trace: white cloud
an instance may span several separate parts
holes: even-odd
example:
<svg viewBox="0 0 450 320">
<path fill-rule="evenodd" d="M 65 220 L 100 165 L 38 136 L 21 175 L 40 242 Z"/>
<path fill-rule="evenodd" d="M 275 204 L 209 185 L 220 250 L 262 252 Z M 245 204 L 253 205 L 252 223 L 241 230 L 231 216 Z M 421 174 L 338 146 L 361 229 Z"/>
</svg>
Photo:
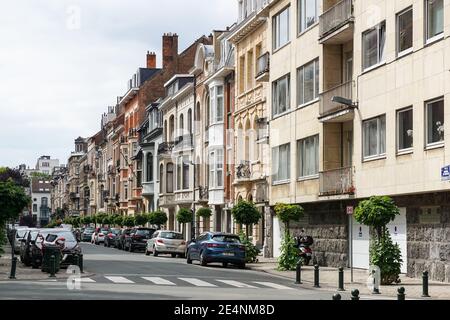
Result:
<svg viewBox="0 0 450 320">
<path fill-rule="evenodd" d="M 64 163 L 73 147 L 75 137 L 92 135 L 99 129 L 100 117 L 108 105 L 113 105 L 117 96 L 124 93 L 127 79 L 140 67 L 145 66 L 145 55 L 148 50 L 158 53 L 158 64 L 161 65 L 161 35 L 166 32 L 179 33 L 179 47 L 180 51 L 202 35 L 208 35 L 213 29 L 223 29 L 235 21 L 236 0 L 72 0 L 19 0 L 2 3 L 2 17 L 0 21 L 0 94 L 2 98 L 0 104 L 0 165 L 14 166 L 25 163 L 33 166 L 37 158 L 44 154 L 59 158 Z"/>
</svg>

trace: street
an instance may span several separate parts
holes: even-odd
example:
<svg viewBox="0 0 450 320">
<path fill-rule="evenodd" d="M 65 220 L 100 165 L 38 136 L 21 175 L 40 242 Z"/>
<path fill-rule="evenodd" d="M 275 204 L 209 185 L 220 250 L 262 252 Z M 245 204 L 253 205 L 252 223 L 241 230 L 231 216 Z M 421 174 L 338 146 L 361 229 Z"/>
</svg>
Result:
<svg viewBox="0 0 450 320">
<path fill-rule="evenodd" d="M 0 293 L 0 299 L 34 299 L 93 300 L 128 299 L 149 300 L 160 299 L 167 300 L 188 299 L 201 300 L 315 300 L 321 299 L 330 300 L 331 296 L 329 293 L 297 288 L 292 282 L 284 278 L 250 270 L 243 270 L 233 267 L 224 268 L 219 264 L 213 264 L 203 268 L 196 262 L 192 265 L 187 265 L 185 259 L 171 259 L 170 255 L 157 257 L 146 256 L 141 252 L 130 253 L 112 248 L 83 243 L 82 247 L 84 255 L 84 272 L 93 275 L 88 277 L 82 277 L 79 289 L 74 287 L 64 279 L 33 281 L 8 281 L 2 282 Z"/>
</svg>

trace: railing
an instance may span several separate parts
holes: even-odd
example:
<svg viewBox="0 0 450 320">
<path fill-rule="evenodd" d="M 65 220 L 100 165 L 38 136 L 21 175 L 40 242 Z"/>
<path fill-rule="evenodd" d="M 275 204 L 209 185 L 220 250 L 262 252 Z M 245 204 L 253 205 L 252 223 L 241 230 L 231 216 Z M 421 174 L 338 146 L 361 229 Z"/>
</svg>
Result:
<svg viewBox="0 0 450 320">
<path fill-rule="evenodd" d="M 322 14 L 319 19 L 320 23 L 320 36 L 321 38 L 325 36 L 335 30 L 344 25 L 352 18 L 353 12 L 353 3 L 352 5 L 353 0 L 343 0 L 332 7 Z"/>
<path fill-rule="evenodd" d="M 177 148 L 183 148 L 192 147 L 193 143 L 193 135 L 191 134 L 188 134 L 177 137 L 175 140 L 175 145 L 173 145 Z"/>
<path fill-rule="evenodd" d="M 240 165 L 236 167 L 236 176 L 238 180 L 246 179 L 250 179 L 251 177 L 251 166 L 249 161 L 242 161 Z"/>
<path fill-rule="evenodd" d="M 260 77 L 261 76 L 270 71 L 270 57 L 269 52 L 266 52 L 257 59 L 257 71 L 256 78 Z"/>
<path fill-rule="evenodd" d="M 175 195 L 175 201 L 180 202 L 192 202 L 193 200 L 193 192 L 189 191 L 185 191 L 187 192 L 176 192 Z"/>
<path fill-rule="evenodd" d="M 324 92 L 320 93 L 320 114 L 323 115 L 336 111 L 343 108 L 342 106 L 337 103 L 332 101 L 332 98 L 336 96 L 338 97 L 342 97 L 347 99 L 352 100 L 353 96 L 353 81 L 349 81 Z"/>
<path fill-rule="evenodd" d="M 175 142 L 164 142 L 160 144 L 159 143 L 158 150 L 158 154 L 163 154 L 170 153 L 173 149 L 175 144 L 173 143 Z"/>
<path fill-rule="evenodd" d="M 322 172 L 319 174 L 320 188 L 320 196 L 336 195 L 349 194 L 354 194 L 355 189 L 353 185 L 353 167 L 346 167 Z"/>
<path fill-rule="evenodd" d="M 120 139 L 120 143 L 125 144 L 123 143 L 127 143 L 127 138 L 125 136 L 121 136 Z"/>
</svg>

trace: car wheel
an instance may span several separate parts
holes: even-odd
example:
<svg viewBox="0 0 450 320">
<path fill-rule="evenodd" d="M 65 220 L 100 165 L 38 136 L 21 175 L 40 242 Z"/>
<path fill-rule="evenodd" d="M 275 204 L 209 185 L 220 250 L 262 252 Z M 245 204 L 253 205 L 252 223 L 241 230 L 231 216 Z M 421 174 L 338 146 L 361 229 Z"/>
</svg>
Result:
<svg viewBox="0 0 450 320">
<path fill-rule="evenodd" d="M 200 257 L 200 264 L 203 266 L 207 266 L 207 262 L 203 252 L 201 252 Z"/>
<path fill-rule="evenodd" d="M 174 253 L 172 253 L 171 256 L 172 258 L 176 258 L 177 255 Z"/>
<path fill-rule="evenodd" d="M 225 269 L 226 268 L 228 267 L 228 263 L 227 262 L 223 262 L 222 265 Z"/>
<path fill-rule="evenodd" d="M 150 253 L 147 249 L 146 247 L 145 251 L 145 255 L 148 256 L 150 255 Z"/>
<path fill-rule="evenodd" d="M 153 256 L 157 257 L 158 255 L 158 250 L 157 252 L 156 247 L 153 247 Z"/>
<path fill-rule="evenodd" d="M 186 259 L 187 264 L 192 264 L 192 259 L 190 258 L 190 254 L 188 251 L 186 255 L 187 257 L 187 261 Z"/>
</svg>

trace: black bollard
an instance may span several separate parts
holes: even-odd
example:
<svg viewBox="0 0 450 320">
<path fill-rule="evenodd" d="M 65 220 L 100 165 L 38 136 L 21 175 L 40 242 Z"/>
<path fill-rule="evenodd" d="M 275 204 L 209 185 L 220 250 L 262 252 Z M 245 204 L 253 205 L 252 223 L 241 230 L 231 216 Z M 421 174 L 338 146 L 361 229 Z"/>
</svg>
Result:
<svg viewBox="0 0 450 320">
<path fill-rule="evenodd" d="M 428 271 L 424 271 L 423 274 L 423 292 L 422 297 L 430 297 L 428 289 L 429 285 L 428 280 L 429 282 L 429 276 Z"/>
<path fill-rule="evenodd" d="M 351 291 L 351 300 L 360 300 L 359 295 L 360 293 L 358 289 L 355 289 Z"/>
<path fill-rule="evenodd" d="M 56 270 L 56 259 L 54 255 L 51 255 L 50 260 L 50 276 L 48 277 L 53 278 L 57 276 L 55 276 Z"/>
<path fill-rule="evenodd" d="M 79 257 L 79 263 L 80 273 L 84 273 L 83 268 L 84 267 L 83 264 L 83 254 L 80 254 Z"/>
<path fill-rule="evenodd" d="M 345 291 L 344 286 L 344 270 L 341 266 L 339 269 L 339 276 L 338 287 L 338 291 Z"/>
<path fill-rule="evenodd" d="M 16 271 L 17 261 L 17 257 L 13 257 L 12 260 L 11 269 L 9 279 L 16 279 Z"/>
<path fill-rule="evenodd" d="M 332 299 L 335 300 L 341 300 L 342 298 L 340 294 L 338 293 L 337 293 L 333 295 Z"/>
<path fill-rule="evenodd" d="M 319 266 L 317 263 L 314 267 L 314 287 L 316 288 L 320 288 L 319 281 Z"/>
<path fill-rule="evenodd" d="M 397 300 L 405 300 L 405 289 L 404 287 L 401 287 L 398 289 Z"/>
<path fill-rule="evenodd" d="M 296 267 L 296 280 L 295 284 L 302 284 L 301 277 L 301 260 L 299 260 Z"/>
</svg>

